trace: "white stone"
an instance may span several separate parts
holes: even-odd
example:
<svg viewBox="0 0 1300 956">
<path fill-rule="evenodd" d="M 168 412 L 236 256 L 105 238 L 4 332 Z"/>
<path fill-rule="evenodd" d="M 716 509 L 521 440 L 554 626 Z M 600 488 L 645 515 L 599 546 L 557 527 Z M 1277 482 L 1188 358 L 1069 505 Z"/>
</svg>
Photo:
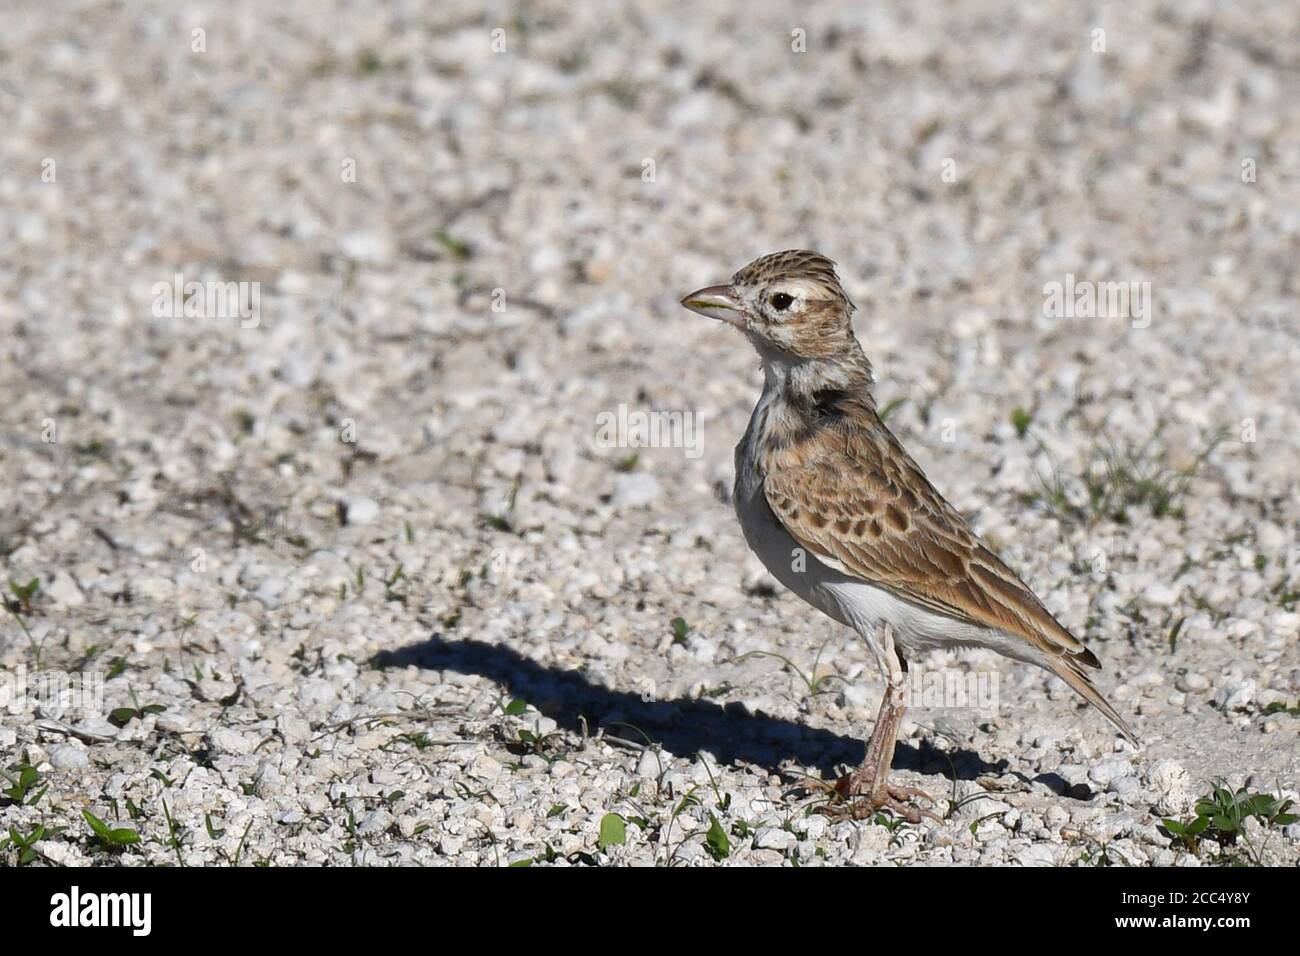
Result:
<svg viewBox="0 0 1300 956">
<path fill-rule="evenodd" d="M 84 594 L 73 578 L 66 571 L 60 570 L 54 576 L 53 580 L 48 583 L 43 590 L 56 602 L 66 607 L 75 607 L 85 604 Z"/>
<path fill-rule="evenodd" d="M 659 482 L 651 475 L 647 473 L 619 474 L 615 479 L 615 485 L 611 501 L 612 505 L 619 510 L 643 508 L 655 503 L 662 495 L 662 488 Z"/>
<path fill-rule="evenodd" d="M 1147 586 L 1143 592 L 1143 599 L 1150 604 L 1165 607 L 1173 605 L 1177 601 L 1182 587 L 1157 581 Z"/>
<path fill-rule="evenodd" d="M 373 499 L 366 497 L 348 497 L 344 503 L 344 511 L 348 525 L 367 525 L 376 520 L 380 512 L 380 507 Z"/>
<path fill-rule="evenodd" d="M 1108 786 L 1114 780 L 1131 774 L 1133 768 L 1130 760 L 1120 757 L 1112 757 L 1098 761 L 1088 770 L 1088 778 L 1094 782 L 1104 787 Z"/>
<path fill-rule="evenodd" d="M 243 755 L 251 753 L 257 744 L 257 740 L 250 734 L 243 733 L 227 727 L 218 727 L 211 731 L 208 736 L 209 741 L 212 747 L 219 752 L 228 754 Z"/>
<path fill-rule="evenodd" d="M 84 749 L 71 744 L 61 744 L 51 747 L 48 758 L 51 765 L 59 769 L 80 769 L 89 765 L 89 757 Z"/>
<path fill-rule="evenodd" d="M 1109 791 L 1117 794 L 1121 800 L 1127 803 L 1132 802 L 1139 795 L 1141 787 L 1139 779 L 1131 774 L 1112 779 L 1107 787 Z"/>
<path fill-rule="evenodd" d="M 1216 691 L 1213 699 L 1216 706 L 1226 711 L 1245 709 L 1253 702 L 1256 693 L 1257 685 L 1254 679 L 1248 678 L 1238 682 L 1229 683 Z"/>
<path fill-rule="evenodd" d="M 753 846 L 757 849 L 766 849 L 784 852 L 794 846 L 797 840 L 794 834 L 786 830 L 774 827 L 763 827 L 756 831 L 753 840 Z"/>
<path fill-rule="evenodd" d="M 661 772 L 668 766 L 670 761 L 664 758 L 663 754 L 658 754 L 650 748 L 641 753 L 636 770 L 637 775 L 643 779 L 653 780 L 658 778 Z"/>
<path fill-rule="evenodd" d="M 393 244 L 390 238 L 379 234 L 354 232 L 344 235 L 340 241 L 340 248 L 346 257 L 369 264 L 381 264 L 391 260 L 393 253 Z"/>
<path fill-rule="evenodd" d="M 1191 788 L 1190 776 L 1185 768 L 1175 760 L 1167 759 L 1158 762 L 1149 769 L 1147 776 L 1150 788 L 1157 795 L 1156 808 L 1159 813 L 1170 816 L 1183 814 L 1191 809 L 1195 802 L 1196 797 Z"/>
<path fill-rule="evenodd" d="M 1015 855 L 1015 862 L 1021 866 L 1053 866 L 1056 862 L 1057 852 L 1053 846 L 1045 844 L 1033 844 L 1018 851 Z"/>
<path fill-rule="evenodd" d="M 269 608 L 276 608 L 282 604 L 287 586 L 287 581 L 278 577 L 268 577 L 259 584 L 254 594 L 257 600 Z"/>
</svg>

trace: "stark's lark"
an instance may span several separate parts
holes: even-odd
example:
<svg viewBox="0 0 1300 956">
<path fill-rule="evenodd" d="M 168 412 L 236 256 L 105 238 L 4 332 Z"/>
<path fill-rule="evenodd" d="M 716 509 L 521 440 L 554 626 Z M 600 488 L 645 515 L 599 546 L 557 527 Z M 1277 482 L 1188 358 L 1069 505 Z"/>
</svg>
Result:
<svg viewBox="0 0 1300 956">
<path fill-rule="evenodd" d="M 886 782 L 903 712 L 902 674 L 909 659 L 938 647 L 981 646 L 1052 671 L 1104 714 L 1131 741 L 1135 734 L 1090 681 L 1087 670 L 1100 667 L 1097 658 L 1059 623 L 1015 573 L 973 534 L 964 519 L 935 489 L 879 417 L 872 392 L 873 370 L 851 328 L 852 306 L 829 259 L 812 251 L 794 250 L 763 256 L 737 272 L 729 284 L 701 289 L 681 299 L 685 308 L 729 323 L 744 332 L 761 357 L 766 383 L 736 453 L 735 505 L 747 542 L 774 576 L 811 605 L 861 634 L 875 654 L 888 685 L 863 764 L 834 787 L 842 798 L 862 797 L 839 811 L 857 816 L 884 806 L 914 821 L 920 812 L 906 801 L 925 794 Z"/>
</svg>

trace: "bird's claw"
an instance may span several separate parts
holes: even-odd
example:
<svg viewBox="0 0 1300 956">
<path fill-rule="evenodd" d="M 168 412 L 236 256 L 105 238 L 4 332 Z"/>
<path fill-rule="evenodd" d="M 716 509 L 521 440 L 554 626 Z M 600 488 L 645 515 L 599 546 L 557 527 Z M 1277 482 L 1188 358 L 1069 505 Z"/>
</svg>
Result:
<svg viewBox="0 0 1300 956">
<path fill-rule="evenodd" d="M 919 824 L 924 817 L 942 823 L 941 818 L 930 810 L 916 806 L 912 801 L 923 800 L 932 805 L 936 803 L 930 795 L 919 789 L 883 783 L 875 792 L 854 796 L 855 782 L 849 774 L 832 784 L 825 784 L 824 789 L 832 795 L 833 799 L 815 811 L 833 820 L 860 820 L 869 818 L 881 810 L 886 810 L 913 824 Z"/>
</svg>

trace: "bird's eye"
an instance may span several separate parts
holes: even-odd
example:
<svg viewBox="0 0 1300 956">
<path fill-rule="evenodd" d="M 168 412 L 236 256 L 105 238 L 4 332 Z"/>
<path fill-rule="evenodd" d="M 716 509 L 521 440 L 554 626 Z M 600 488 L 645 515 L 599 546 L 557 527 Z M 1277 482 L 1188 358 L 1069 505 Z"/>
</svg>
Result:
<svg viewBox="0 0 1300 956">
<path fill-rule="evenodd" d="M 784 311 L 793 303 L 794 297 L 789 294 L 783 292 L 779 292 L 772 295 L 769 300 L 772 307 L 778 311 Z"/>
</svg>

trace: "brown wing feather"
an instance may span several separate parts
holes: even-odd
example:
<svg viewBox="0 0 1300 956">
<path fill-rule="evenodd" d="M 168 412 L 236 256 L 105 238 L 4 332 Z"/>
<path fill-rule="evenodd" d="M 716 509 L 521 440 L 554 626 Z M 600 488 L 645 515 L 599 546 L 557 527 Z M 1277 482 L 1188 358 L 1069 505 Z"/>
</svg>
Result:
<svg viewBox="0 0 1300 956">
<path fill-rule="evenodd" d="M 1051 615 L 1026 585 L 970 531 L 965 519 L 941 497 L 869 405 L 853 403 L 827 424 L 784 442 L 770 443 L 765 462 L 765 496 L 773 511 L 798 542 L 812 551 L 838 559 L 851 573 L 911 601 L 964 622 L 1014 633 L 1051 654 L 1079 655 L 1080 662 L 1095 666 L 1095 658 Z"/>
<path fill-rule="evenodd" d="M 1135 745 L 1137 736 L 1085 675 L 1084 667 L 1099 668 L 1098 660 L 1052 616 L 1027 586 L 971 532 L 964 518 L 942 498 L 868 404 L 850 401 L 837 408 L 838 416 L 794 431 L 769 445 L 765 455 L 765 496 L 774 513 L 798 542 L 814 553 L 834 557 L 849 571 L 908 600 L 969 624 L 994 628 L 1021 637 L 1042 652 L 1043 663 L 1104 714 Z"/>
</svg>

